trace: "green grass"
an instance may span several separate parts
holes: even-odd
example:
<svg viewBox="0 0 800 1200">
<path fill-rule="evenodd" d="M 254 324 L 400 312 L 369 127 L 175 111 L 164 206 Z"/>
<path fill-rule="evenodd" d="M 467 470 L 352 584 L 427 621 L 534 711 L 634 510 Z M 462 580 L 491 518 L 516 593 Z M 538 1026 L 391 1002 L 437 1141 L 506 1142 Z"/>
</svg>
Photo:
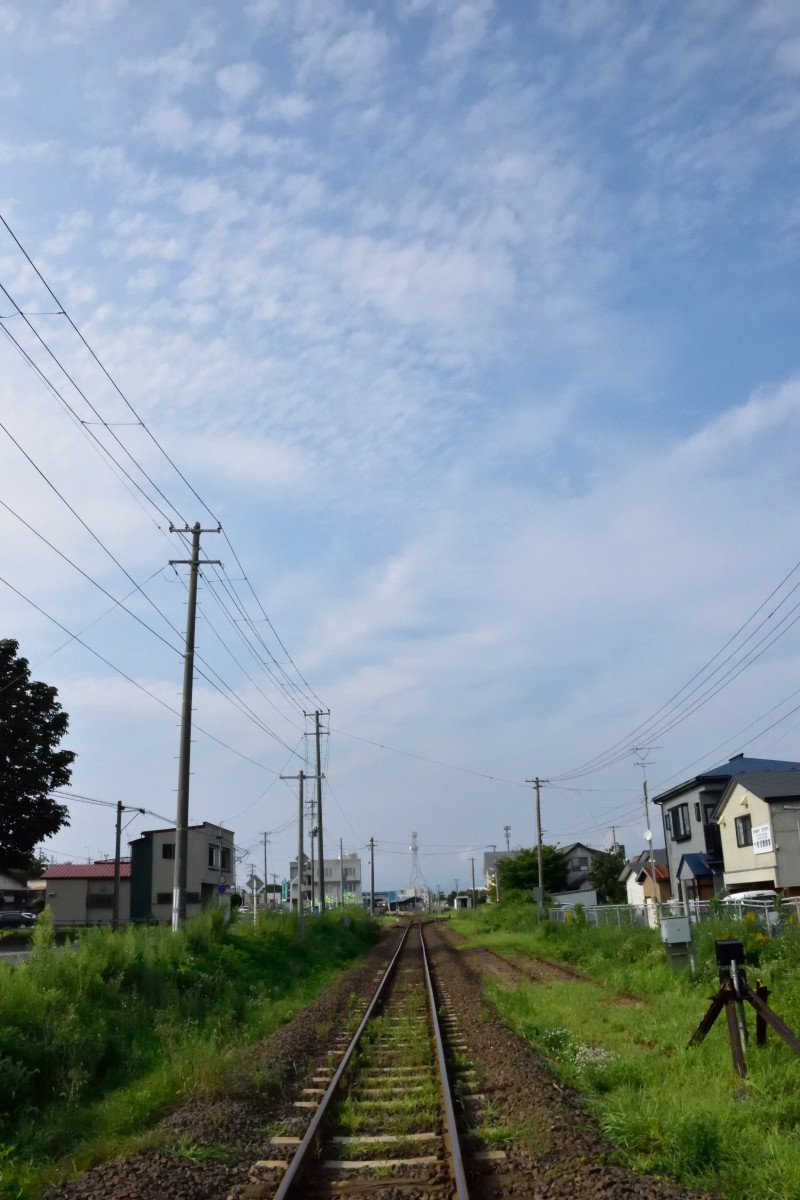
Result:
<svg viewBox="0 0 800 1200">
<path fill-rule="evenodd" d="M 147 1132 L 161 1115 L 184 1098 L 221 1091 L 246 1061 L 247 1049 L 289 1018 L 334 980 L 343 968 L 376 940 L 376 925 L 365 915 L 351 912 L 349 929 L 335 912 L 308 923 L 303 943 L 297 943 L 295 919 L 280 915 L 224 926 L 219 913 L 208 913 L 175 934 L 164 928 L 132 928 L 115 934 L 106 929 L 85 930 L 70 947 L 56 949 L 46 922 L 37 927 L 31 959 L 16 968 L 0 963 L 0 1196 L 4 1200 L 33 1200 L 54 1180 L 154 1137 Z"/>
<path fill-rule="evenodd" d="M 746 945 L 750 983 L 760 978 L 772 989 L 771 1006 L 800 1034 L 800 934 L 790 926 L 782 937 L 771 941 L 751 922 L 714 921 L 701 926 L 697 938 L 698 974 L 672 973 L 656 931 L 537 923 L 530 905 L 512 904 L 458 917 L 456 925 L 469 940 L 512 958 L 542 957 L 579 967 L 586 979 L 524 984 L 512 989 L 492 983 L 485 995 L 513 1028 L 542 1051 L 561 1080 L 581 1092 L 622 1160 L 637 1169 L 676 1177 L 684 1185 L 712 1190 L 729 1200 L 741 1200 L 757 1195 L 775 1200 L 800 1199 L 800 1060 L 772 1033 L 761 1051 L 754 1044 L 754 1013 L 748 1016 L 751 1038 L 746 1081 L 733 1073 L 724 1014 L 700 1047 L 686 1046 L 719 983 L 713 953 L 714 937 L 740 936 Z"/>
</svg>

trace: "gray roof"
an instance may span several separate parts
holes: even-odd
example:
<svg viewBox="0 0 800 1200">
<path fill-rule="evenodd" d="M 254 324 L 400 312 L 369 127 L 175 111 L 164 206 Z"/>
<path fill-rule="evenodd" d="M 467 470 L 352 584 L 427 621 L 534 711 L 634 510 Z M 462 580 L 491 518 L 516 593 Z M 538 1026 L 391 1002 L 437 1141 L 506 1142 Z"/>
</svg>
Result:
<svg viewBox="0 0 800 1200">
<path fill-rule="evenodd" d="M 787 798 L 800 800 L 800 772 L 793 770 L 766 772 L 750 775 L 745 779 L 735 776 L 731 779 L 721 797 L 716 811 L 720 812 L 736 785 L 741 783 L 751 793 L 766 801 Z"/>
<path fill-rule="evenodd" d="M 774 772 L 800 772 L 800 762 L 752 758 L 739 754 L 726 763 L 703 772 L 654 797 L 652 802 L 660 804 L 685 792 L 704 782 L 715 783 L 723 783 L 733 777 L 759 775 Z"/>
</svg>

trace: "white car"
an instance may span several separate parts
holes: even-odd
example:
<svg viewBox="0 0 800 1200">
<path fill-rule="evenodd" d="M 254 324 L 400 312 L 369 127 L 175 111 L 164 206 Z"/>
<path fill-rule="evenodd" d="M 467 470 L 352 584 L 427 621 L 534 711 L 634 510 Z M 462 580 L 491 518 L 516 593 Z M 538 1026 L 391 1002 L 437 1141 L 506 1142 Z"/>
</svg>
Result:
<svg viewBox="0 0 800 1200">
<path fill-rule="evenodd" d="M 775 890 L 753 890 L 734 893 L 720 897 L 723 904 L 744 903 L 757 903 L 762 904 L 775 902 L 777 894 Z"/>
</svg>

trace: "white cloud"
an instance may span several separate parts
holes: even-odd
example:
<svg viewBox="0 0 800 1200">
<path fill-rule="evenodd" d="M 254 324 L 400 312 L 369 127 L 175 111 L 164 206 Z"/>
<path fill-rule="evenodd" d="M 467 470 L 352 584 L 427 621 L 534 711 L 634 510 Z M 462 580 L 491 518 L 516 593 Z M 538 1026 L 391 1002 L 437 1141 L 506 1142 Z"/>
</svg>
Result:
<svg viewBox="0 0 800 1200">
<path fill-rule="evenodd" d="M 229 99 L 236 103 L 241 103 L 260 88 L 264 73 L 261 67 L 256 62 L 242 62 L 228 65 L 217 70 L 215 77 L 218 87 Z"/>
</svg>

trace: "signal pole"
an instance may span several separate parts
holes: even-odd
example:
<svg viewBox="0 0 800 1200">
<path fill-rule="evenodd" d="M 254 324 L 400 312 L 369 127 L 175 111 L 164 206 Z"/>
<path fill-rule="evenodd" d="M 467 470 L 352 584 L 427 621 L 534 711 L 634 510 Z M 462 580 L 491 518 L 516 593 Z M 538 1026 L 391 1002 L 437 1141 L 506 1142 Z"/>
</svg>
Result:
<svg viewBox="0 0 800 1200">
<path fill-rule="evenodd" d="M 222 565 L 218 560 L 200 560 L 200 533 L 220 533 L 221 527 L 203 530 L 197 521 L 193 526 L 180 529 L 170 524 L 170 533 L 192 533 L 191 559 L 187 560 L 170 560 L 171 566 L 186 565 L 190 566 L 184 661 L 183 692 L 181 722 L 176 820 L 176 835 L 173 886 L 172 931 L 177 931 L 186 919 L 187 860 L 192 706 L 195 642 L 197 582 L 200 565 Z"/>
</svg>

